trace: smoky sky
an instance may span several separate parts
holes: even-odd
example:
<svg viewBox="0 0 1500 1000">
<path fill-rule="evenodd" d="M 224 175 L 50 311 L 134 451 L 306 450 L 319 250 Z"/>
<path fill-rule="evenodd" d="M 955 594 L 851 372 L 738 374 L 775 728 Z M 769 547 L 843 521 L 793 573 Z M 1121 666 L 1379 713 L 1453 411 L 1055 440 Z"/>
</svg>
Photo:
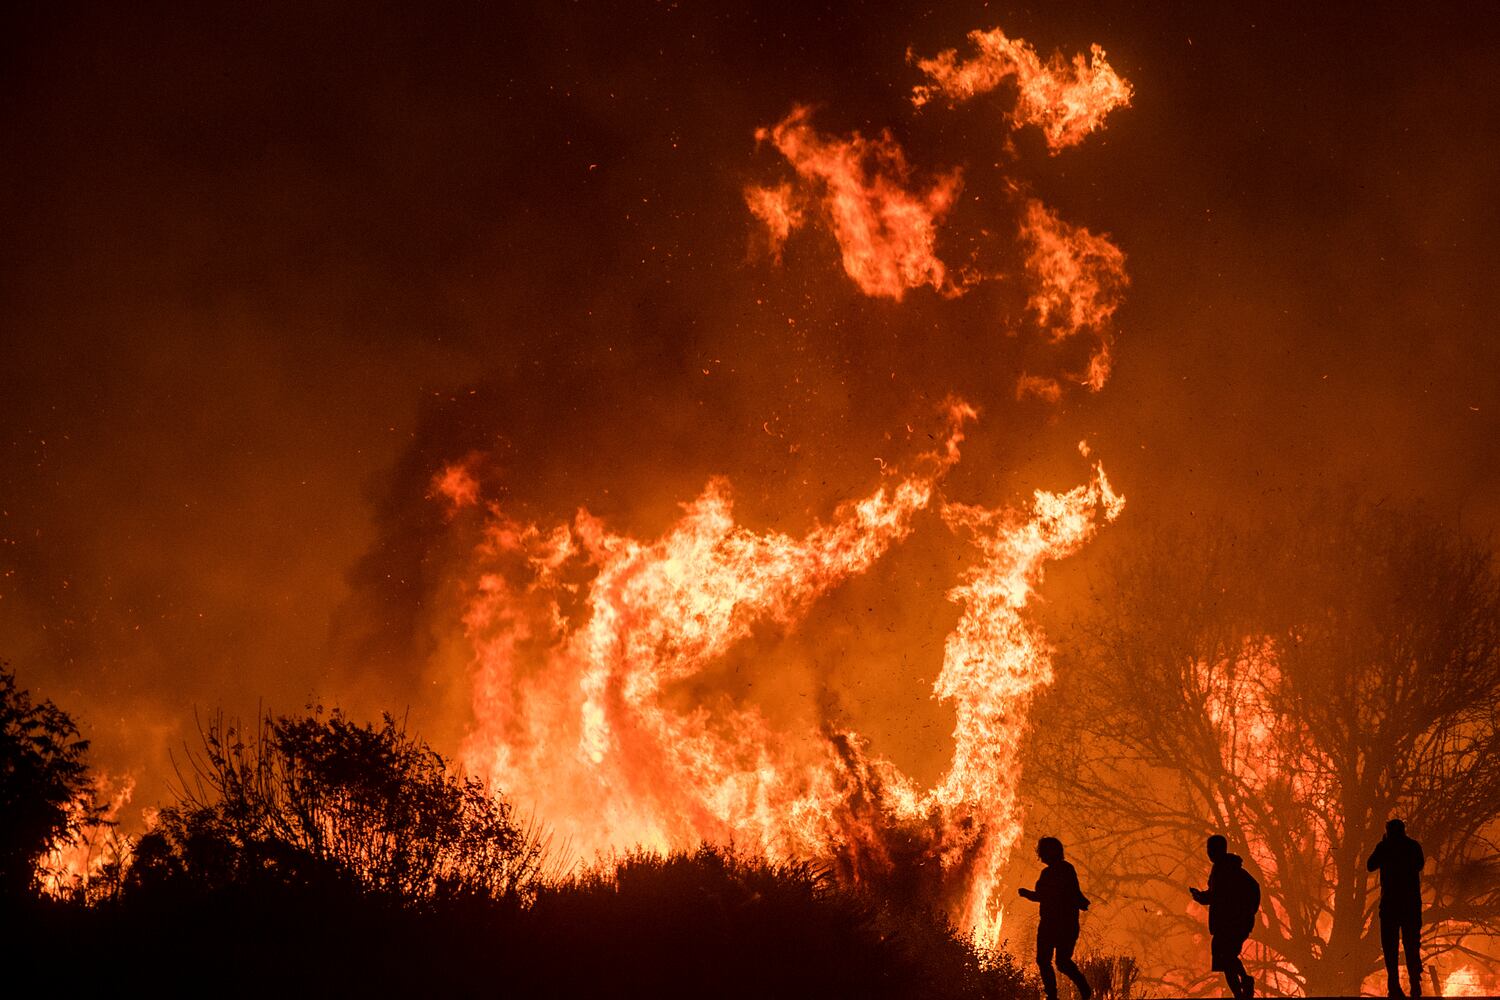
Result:
<svg viewBox="0 0 1500 1000">
<path fill-rule="evenodd" d="M 1425 498 L 1482 531 L 1497 524 L 1496 256 L 1499 34 L 1478 6 L 1117 4 L 981 5 L 349 5 L 267 3 L 249 7 L 19 4 L 8 7 L 0 68 L 7 153 L 0 165 L 4 363 L 0 368 L 0 650 L 25 684 L 78 716 L 103 768 L 140 774 L 142 803 L 164 794 L 167 752 L 192 732 L 194 711 L 341 701 L 367 713 L 390 707 L 447 747 L 462 733 L 466 693 L 451 625 L 455 534 L 429 483 L 445 463 L 471 458 L 489 497 L 526 517 L 561 519 L 582 505 L 632 533 L 659 532 L 712 474 L 729 476 L 746 521 L 794 531 L 878 481 L 881 463 L 911 456 L 904 432 L 955 392 L 984 411 L 947 489 L 956 499 L 999 504 L 1083 479 L 1075 442 L 1085 438 L 1132 504 L 1128 518 L 1211 503 L 1252 509 L 1269 495 L 1352 481 L 1369 492 Z M 1121 247 L 1131 276 L 1108 386 L 1048 404 L 1013 397 L 1019 371 L 1060 364 L 1004 285 L 954 301 L 920 288 L 900 304 L 868 299 L 844 277 L 827 234 L 795 234 L 780 265 L 758 250 L 741 191 L 785 169 L 753 136 L 800 103 L 831 133 L 891 131 L 920 172 L 964 166 L 965 225 L 979 228 L 1016 185 Z M 911 108 L 909 51 L 928 55 L 995 25 L 1049 53 L 1102 44 L 1136 98 L 1083 145 L 1051 157 L 1035 133 L 1006 134 L 1000 96 L 937 112 Z M 903 585 L 941 594 L 955 567 L 922 550 L 896 559 Z M 898 603 L 852 631 L 912 624 Z"/>
</svg>

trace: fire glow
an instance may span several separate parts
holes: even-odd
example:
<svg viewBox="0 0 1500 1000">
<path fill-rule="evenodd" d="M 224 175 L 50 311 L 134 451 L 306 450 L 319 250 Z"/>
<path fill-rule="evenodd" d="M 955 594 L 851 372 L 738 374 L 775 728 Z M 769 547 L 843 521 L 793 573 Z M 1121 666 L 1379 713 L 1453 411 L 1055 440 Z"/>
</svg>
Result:
<svg viewBox="0 0 1500 1000">
<path fill-rule="evenodd" d="M 855 877 L 891 864 L 886 835 L 897 828 L 936 862 L 934 893 L 979 944 L 996 944 L 1004 911 L 997 887 L 1023 821 L 1016 783 L 1030 700 L 1052 677 L 1048 642 L 1024 612 L 1048 562 L 1075 551 L 1124 508 L 1098 464 L 1086 483 L 1066 492 L 1038 492 L 1020 510 L 948 503 L 940 493 L 978 408 L 950 398 L 931 448 L 892 465 L 861 499 L 843 503 L 801 536 L 749 529 L 735 520 L 732 483 L 712 479 L 661 535 L 643 539 L 621 534 L 585 510 L 558 524 L 520 520 L 484 498 L 462 464 L 438 472 L 432 490 L 457 507 L 481 506 L 485 525 L 470 573 L 464 628 L 472 652 L 474 726 L 462 752 L 467 768 L 496 782 L 579 853 L 729 842 L 774 856 L 836 860 Z M 761 711 L 726 694 L 674 697 L 758 629 L 795 630 L 819 597 L 875 565 L 917 529 L 917 514 L 927 511 L 971 543 L 971 562 L 947 593 L 961 609 L 931 693 L 954 711 L 951 762 L 932 787 L 923 788 L 857 733 L 828 726 L 803 732 L 779 731 Z M 843 272 L 864 295 L 896 302 L 925 287 L 951 298 L 968 290 L 938 255 L 943 223 L 962 189 L 959 169 L 918 170 L 890 134 L 840 137 L 816 130 L 809 108 L 801 107 L 755 137 L 783 157 L 792 177 L 745 189 L 745 202 L 777 261 L 792 234 L 817 223 L 834 236 Z M 1015 203 L 1031 317 L 1051 343 L 1082 333 L 1099 343 L 1085 372 L 1065 374 L 1068 382 L 1098 390 L 1109 375 L 1110 323 L 1125 283 L 1123 254 L 1103 237 L 1070 225 L 1033 198 Z M 1014 75 L 1020 85 L 1012 126 L 1039 125 L 1053 152 L 1081 140 L 1130 95 L 1096 48 L 1092 63 L 1040 62 L 1024 43 L 1014 43 L 1010 64 L 978 71 L 948 53 L 918 65 L 935 82 L 918 96 L 972 97 Z M 1033 395 L 1055 401 L 1063 394 L 1058 378 L 1022 374 Z"/>
</svg>

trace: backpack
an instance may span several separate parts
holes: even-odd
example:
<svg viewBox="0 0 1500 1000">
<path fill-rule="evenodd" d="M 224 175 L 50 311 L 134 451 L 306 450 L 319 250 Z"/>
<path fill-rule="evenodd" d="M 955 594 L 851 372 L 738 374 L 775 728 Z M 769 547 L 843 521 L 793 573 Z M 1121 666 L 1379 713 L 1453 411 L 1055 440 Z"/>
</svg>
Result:
<svg viewBox="0 0 1500 1000">
<path fill-rule="evenodd" d="M 1239 868 L 1234 891 L 1235 904 L 1234 909 L 1247 925 L 1253 927 L 1261 905 L 1261 885 L 1247 869 Z"/>
</svg>

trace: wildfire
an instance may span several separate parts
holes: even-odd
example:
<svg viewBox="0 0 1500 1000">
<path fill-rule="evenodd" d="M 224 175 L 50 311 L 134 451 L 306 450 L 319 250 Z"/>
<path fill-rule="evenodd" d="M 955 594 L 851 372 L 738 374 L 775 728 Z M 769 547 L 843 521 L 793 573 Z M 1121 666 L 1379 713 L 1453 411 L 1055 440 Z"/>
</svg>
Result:
<svg viewBox="0 0 1500 1000">
<path fill-rule="evenodd" d="M 923 794 L 888 761 L 869 756 L 855 733 L 777 733 L 757 710 L 723 697 L 677 709 L 670 694 L 765 623 L 792 629 L 816 599 L 845 578 L 868 571 L 887 550 L 910 534 L 913 514 L 929 506 L 937 483 L 955 462 L 971 408 L 955 402 L 941 447 L 917 459 L 914 471 L 839 509 L 802 538 L 750 531 L 734 522 L 729 484 L 714 480 L 665 534 L 651 542 L 621 536 L 582 510 L 570 526 L 521 525 L 495 510 L 481 552 L 483 570 L 465 622 L 475 649 L 475 728 L 466 746 L 466 762 L 538 807 L 579 851 L 731 841 L 780 856 L 829 857 L 863 850 L 883 825 L 922 823 L 955 883 L 956 914 L 981 940 L 992 941 L 1001 913 L 995 894 L 999 872 L 1020 830 L 1015 791 L 1016 755 L 1032 690 L 1051 678 L 1046 642 L 1021 614 L 1046 560 L 1070 553 L 1122 506 L 1102 474 L 1067 494 L 1038 493 L 1028 514 L 947 504 L 941 511 L 948 524 L 970 535 L 983 558 L 949 595 L 966 609 L 947 647 L 934 693 L 957 709 L 953 761 L 941 783 Z M 858 808 L 849 800 L 857 790 L 866 801 Z"/>
<path fill-rule="evenodd" d="M 728 842 L 776 856 L 829 859 L 856 879 L 896 872 L 912 850 L 931 861 L 927 891 L 982 945 L 996 944 L 1003 915 L 999 877 L 1020 834 L 1019 755 L 1032 697 L 1052 679 L 1050 647 L 1024 612 L 1049 561 L 1072 553 L 1124 507 L 1097 464 L 1088 482 L 1064 493 L 1037 492 L 1023 511 L 935 501 L 976 411 L 956 400 L 946 406 L 936 448 L 915 457 L 861 499 L 840 506 L 801 537 L 752 530 L 735 521 L 730 483 L 714 478 L 658 538 L 625 536 L 584 509 L 561 525 L 520 520 L 479 498 L 477 481 L 446 470 L 433 487 L 455 507 L 477 504 L 487 512 L 463 622 L 473 651 L 473 729 L 462 752 L 468 766 L 534 807 L 581 854 L 643 846 L 659 849 Z M 951 763 L 932 788 L 923 789 L 858 734 L 831 727 L 778 727 L 758 708 L 714 686 L 708 671 L 759 630 L 791 631 L 819 598 L 844 581 L 867 572 L 916 529 L 916 515 L 929 508 L 973 546 L 974 561 L 947 596 L 963 608 L 932 690 L 955 714 Z M 952 297 L 965 292 L 936 252 L 940 228 L 961 191 L 959 170 L 921 177 L 890 134 L 834 136 L 815 130 L 808 107 L 796 107 L 781 123 L 755 133 L 790 165 L 791 179 L 744 189 L 745 205 L 765 233 L 773 258 L 798 228 L 821 222 L 837 241 L 843 270 L 864 294 L 897 302 L 924 285 Z M 1109 372 L 1109 326 L 1125 283 L 1123 254 L 1105 238 L 1067 224 L 1035 200 L 1027 200 L 1020 229 L 1032 315 L 1054 342 L 1086 332 L 1099 342 L 1080 381 L 1098 389 Z M 1022 84 L 1016 119 L 1042 124 L 1054 149 L 1079 141 L 1130 94 L 1096 49 L 1091 62 L 1042 64 L 1028 47 L 995 32 L 972 35 L 985 46 L 1009 45 L 1007 65 L 958 64 L 952 52 L 920 65 L 953 97 L 959 74 L 968 97 L 1015 75 Z M 1056 401 L 1062 388 L 1054 377 L 1023 375 L 1016 393 Z"/>
<path fill-rule="evenodd" d="M 743 193 L 750 213 L 758 221 L 776 262 L 791 232 L 817 218 L 829 228 L 839 247 L 844 271 L 866 295 L 901 301 L 909 289 L 927 286 L 956 298 L 975 284 L 1003 276 L 980 260 L 980 249 L 957 281 L 936 251 L 939 234 L 960 190 L 960 170 L 953 169 L 924 184 L 917 183 L 904 151 L 886 131 L 874 139 L 828 136 L 812 128 L 810 108 L 797 107 L 778 125 L 756 132 L 757 141 L 771 143 L 794 169 L 796 182 L 748 186 Z M 1111 373 L 1112 320 L 1128 283 L 1122 252 L 1107 238 L 1066 222 L 1036 198 L 1023 198 L 1017 237 L 1022 249 L 1028 313 L 1054 344 L 1084 334 L 1097 341 L 1083 370 L 1068 373 L 1069 380 L 1098 392 Z M 1110 69 L 1097 45 L 1091 63 L 1078 56 L 1070 70 L 1058 57 L 1044 66 L 1030 47 L 997 31 L 971 33 L 982 55 L 961 64 L 952 50 L 918 64 L 936 82 L 916 90 L 919 107 L 940 91 L 957 100 L 992 89 L 1013 75 L 1022 83 L 1013 119 L 1043 125 L 1054 153 L 1101 127 L 1107 112 L 1129 102 L 1130 86 Z M 1063 386 L 1055 377 L 1023 373 L 1016 383 L 1016 397 L 1058 402 Z M 1007 184 L 1006 198 L 1022 189 Z"/>
<path fill-rule="evenodd" d="M 946 50 L 931 59 L 915 59 L 917 67 L 930 81 L 914 88 L 912 102 L 919 107 L 942 95 L 955 104 L 992 91 L 1013 78 L 1019 94 L 1009 117 L 1015 128 L 1032 125 L 1042 128 L 1049 150 L 1054 153 L 1083 141 L 1090 133 L 1102 127 L 1105 116 L 1116 107 L 1128 106 L 1132 95 L 1130 85 L 1111 68 L 1100 45 L 1093 45 L 1087 58 L 1081 54 L 1066 62 L 1059 53 L 1044 63 L 1033 48 L 1022 39 L 1010 39 L 999 28 L 969 32 L 968 37 L 978 51 L 973 57 L 961 61 L 955 49 Z"/>
<path fill-rule="evenodd" d="M 953 702 L 957 710 L 953 764 L 930 797 L 947 813 L 948 831 L 962 831 L 945 859 L 952 859 L 956 848 L 975 852 L 974 870 L 960 918 L 982 944 L 996 942 L 1003 912 L 995 897 L 1001 870 L 1020 834 L 1022 817 L 1016 795 L 1019 748 L 1033 691 L 1052 681 L 1050 649 L 1039 629 L 1020 614 L 1042 575 L 1044 562 L 1070 554 L 1092 537 L 1100 518 L 1110 522 L 1123 510 L 1124 498 L 1111 490 L 1102 467 L 1096 464 L 1093 481 L 1062 495 L 1038 491 L 1028 516 L 963 505 L 945 506 L 943 516 L 953 528 L 969 532 L 984 558 L 948 596 L 965 607 L 963 614 L 945 646 L 944 665 L 933 690 L 937 697 Z"/>
<path fill-rule="evenodd" d="M 1445 997 L 1476 997 L 1495 996 L 1500 990 L 1500 979 L 1470 965 L 1461 965 L 1449 973 L 1443 980 L 1441 995 Z"/>
</svg>

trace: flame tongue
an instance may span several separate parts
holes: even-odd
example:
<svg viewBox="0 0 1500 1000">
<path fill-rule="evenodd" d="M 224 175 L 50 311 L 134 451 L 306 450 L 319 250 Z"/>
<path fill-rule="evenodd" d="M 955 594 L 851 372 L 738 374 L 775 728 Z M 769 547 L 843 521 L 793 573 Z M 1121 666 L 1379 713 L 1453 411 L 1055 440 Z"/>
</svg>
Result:
<svg viewBox="0 0 1500 1000">
<path fill-rule="evenodd" d="M 936 484 L 956 461 L 969 406 L 954 403 L 942 448 L 921 457 L 914 472 L 837 511 L 802 538 L 752 531 L 734 522 L 727 484 L 714 480 L 662 537 L 649 543 L 617 535 L 586 513 L 551 531 L 494 516 L 481 555 L 488 563 L 465 621 L 476 650 L 475 729 L 467 743 L 466 761 L 539 809 L 577 851 L 732 841 L 776 855 L 844 859 L 855 875 L 892 868 L 887 833 L 899 825 L 942 860 L 941 898 L 956 902 L 955 916 L 982 940 L 992 940 L 1000 917 L 994 898 L 999 872 L 1020 830 L 1015 791 L 1016 752 L 1031 691 L 1051 678 L 1045 640 L 1020 615 L 1045 561 L 1071 552 L 1122 506 L 1099 470 L 1092 482 L 1065 494 L 1038 493 L 1029 515 L 945 505 L 943 518 L 971 535 L 984 558 L 949 595 L 965 608 L 933 693 L 956 706 L 953 761 L 943 781 L 924 794 L 890 762 L 869 754 L 856 733 L 776 733 L 760 713 L 723 697 L 677 712 L 664 696 L 669 686 L 697 675 L 764 621 L 788 628 L 830 587 L 869 568 L 912 530 L 912 516 L 930 504 Z"/>
<path fill-rule="evenodd" d="M 833 791 L 819 761 L 799 761 L 754 711 L 726 706 L 676 715 L 660 702 L 664 685 L 693 676 L 764 622 L 792 625 L 818 596 L 849 576 L 863 572 L 910 529 L 911 516 L 929 504 L 935 482 L 957 461 L 962 425 L 974 411 L 954 403 L 943 449 L 922 457 L 917 472 L 839 510 L 800 541 L 780 533 L 756 533 L 734 523 L 727 483 L 714 480 L 667 533 L 651 544 L 617 535 L 583 512 L 570 528 L 548 531 L 496 517 L 486 555 L 509 564 L 519 584 L 499 573 L 487 573 L 466 619 L 477 652 L 476 727 L 466 750 L 471 765 L 494 774 L 519 796 L 537 800 L 579 849 L 737 837 L 771 851 L 806 850 L 806 837 L 827 838 L 811 829 Z M 579 592 L 586 594 L 572 620 L 562 610 Z"/>
<path fill-rule="evenodd" d="M 1111 68 L 1100 45 L 1091 46 L 1089 56 L 1075 55 L 1070 62 L 1057 55 L 1044 62 L 1031 45 L 1019 38 L 1012 39 L 998 29 L 970 31 L 968 38 L 978 52 L 968 59 L 960 60 L 955 49 L 945 50 L 933 58 L 914 61 L 930 82 L 914 88 L 912 100 L 919 108 L 941 95 L 956 103 L 993 91 L 1008 80 L 1015 80 L 1018 98 L 1009 118 L 1014 126 L 1035 125 L 1041 129 L 1052 154 L 1078 143 L 1101 126 L 1110 111 L 1130 104 L 1132 87 Z"/>
<path fill-rule="evenodd" d="M 936 697 L 953 702 L 957 711 L 953 763 L 930 797 L 945 816 L 945 864 L 951 867 L 968 860 L 969 876 L 959 920 L 982 944 L 996 943 L 1002 912 L 995 895 L 1002 869 L 1020 833 L 1022 819 L 1017 796 L 1018 751 L 1033 691 L 1053 680 L 1049 646 L 1038 628 L 1021 615 L 1048 559 L 1065 557 L 1086 542 L 1096 530 L 1099 517 L 1111 521 L 1123 510 L 1124 498 L 1112 491 L 1101 466 L 1096 466 L 1093 481 L 1062 494 L 1037 491 L 1029 516 L 962 505 L 945 506 L 943 516 L 952 526 L 969 532 L 984 557 L 948 595 L 965 609 L 946 645 L 943 667 L 933 690 Z"/>
</svg>

